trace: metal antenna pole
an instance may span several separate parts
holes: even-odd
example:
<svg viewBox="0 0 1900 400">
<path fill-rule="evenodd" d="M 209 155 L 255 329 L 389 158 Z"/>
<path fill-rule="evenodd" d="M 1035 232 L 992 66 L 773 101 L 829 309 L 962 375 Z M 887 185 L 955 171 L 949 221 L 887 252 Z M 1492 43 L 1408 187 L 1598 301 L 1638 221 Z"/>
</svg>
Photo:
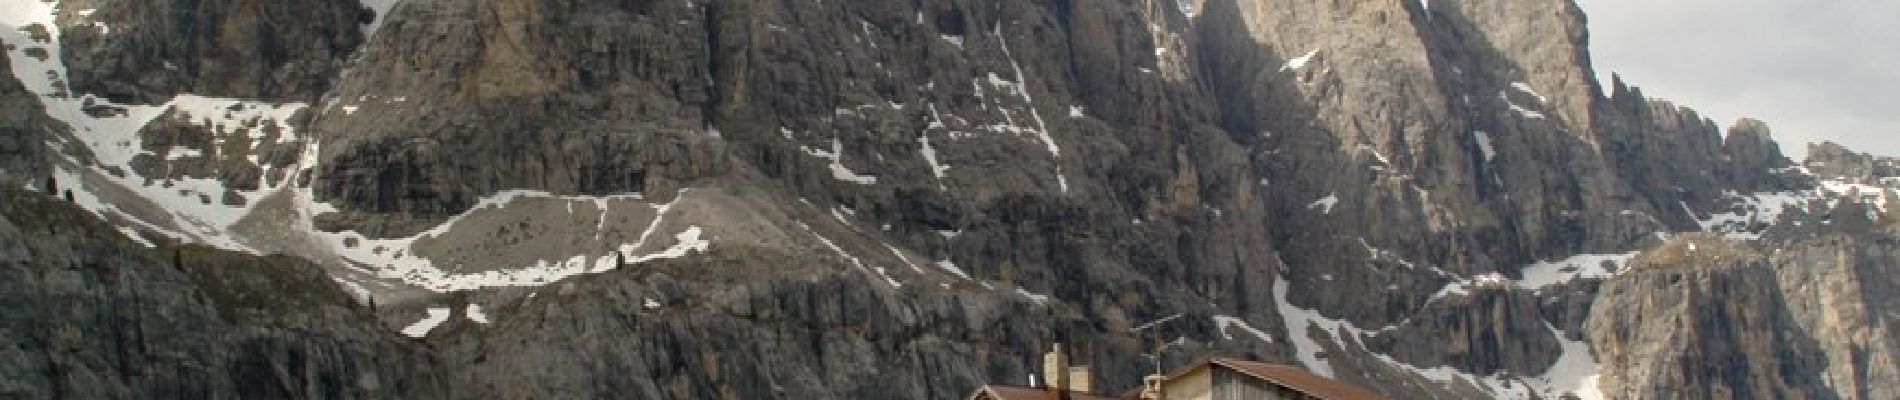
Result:
<svg viewBox="0 0 1900 400">
<path fill-rule="evenodd" d="M 1162 353 L 1165 348 L 1162 343 L 1158 327 L 1162 325 L 1180 318 L 1183 314 L 1178 313 L 1173 315 L 1149 322 L 1132 328 L 1129 333 L 1136 334 L 1137 346 L 1139 346 L 1139 337 L 1142 332 L 1152 330 L 1154 339 L 1154 349 L 1153 353 L 1154 373 L 1143 379 L 1142 399 L 1160 399 L 1160 382 L 1164 380 L 1162 366 Z"/>
<path fill-rule="evenodd" d="M 1154 349 L 1153 354 L 1154 374 L 1159 375 L 1163 373 L 1162 359 L 1161 354 L 1164 349 L 1162 344 L 1158 329 L 1151 333 L 1154 340 Z"/>
<path fill-rule="evenodd" d="M 1162 325 L 1180 318 L 1185 314 L 1178 313 L 1173 315 L 1152 321 L 1130 329 L 1130 332 L 1136 334 L 1138 339 L 1140 334 L 1144 331 L 1152 331 L 1154 343 L 1154 351 L 1152 355 L 1154 361 L 1155 373 L 1158 375 L 1162 373 L 1162 358 L 1161 354 L 1164 348 L 1162 344 L 1158 328 Z"/>
</svg>

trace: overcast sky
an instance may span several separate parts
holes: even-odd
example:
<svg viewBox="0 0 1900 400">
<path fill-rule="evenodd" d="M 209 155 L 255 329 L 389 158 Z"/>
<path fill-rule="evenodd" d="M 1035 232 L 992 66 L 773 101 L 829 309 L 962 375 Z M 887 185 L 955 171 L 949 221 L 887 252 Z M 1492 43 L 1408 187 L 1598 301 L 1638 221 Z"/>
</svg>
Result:
<svg viewBox="0 0 1900 400">
<path fill-rule="evenodd" d="M 1589 15 L 1593 57 L 1606 86 L 1610 72 L 1620 74 L 1626 82 L 1643 88 L 1645 94 L 1693 107 L 1726 128 L 1738 117 L 1752 117 L 1769 122 L 1785 152 L 1799 160 L 1807 142 L 1833 140 L 1859 151 L 1900 157 L 1900 0 L 1577 0 Z"/>
</svg>

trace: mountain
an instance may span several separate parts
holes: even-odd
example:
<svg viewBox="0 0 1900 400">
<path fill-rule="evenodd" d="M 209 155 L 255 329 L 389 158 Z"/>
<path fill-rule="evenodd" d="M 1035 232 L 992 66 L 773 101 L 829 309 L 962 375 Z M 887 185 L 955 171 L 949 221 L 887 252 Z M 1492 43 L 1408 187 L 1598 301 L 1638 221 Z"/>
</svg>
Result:
<svg viewBox="0 0 1900 400">
<path fill-rule="evenodd" d="M 0 316 L 0 395 L 33 398 L 960 398 L 982 382 L 1027 383 L 1037 351 L 1062 342 L 1111 394 L 1131 387 L 1154 366 L 1152 339 L 1130 329 L 1172 315 L 1160 360 L 1171 367 L 1214 353 L 1292 364 L 1383 392 L 1415 398 L 1890 398 L 1900 370 L 1893 338 L 1897 225 L 1887 206 L 1900 188 L 1896 162 L 1821 143 L 1801 165 L 1783 155 L 1765 122 L 1744 119 L 1727 128 L 1622 81 L 1596 82 L 1583 12 L 1569 0 L 878 1 L 414 0 L 341 1 L 4 0 L 0 20 L 8 71 L 0 79 L 1 295 L 20 310 Z"/>
</svg>

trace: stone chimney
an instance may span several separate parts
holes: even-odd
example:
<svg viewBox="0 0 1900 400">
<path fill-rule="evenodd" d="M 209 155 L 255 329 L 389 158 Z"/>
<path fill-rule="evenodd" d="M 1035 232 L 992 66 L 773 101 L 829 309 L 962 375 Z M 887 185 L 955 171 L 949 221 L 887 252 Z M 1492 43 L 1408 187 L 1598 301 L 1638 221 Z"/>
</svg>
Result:
<svg viewBox="0 0 1900 400">
<path fill-rule="evenodd" d="M 1056 344 L 1051 351 L 1043 355 L 1043 364 L 1042 368 L 1045 387 L 1056 390 L 1064 390 L 1067 386 L 1067 378 L 1069 366 L 1067 356 L 1064 352 L 1061 344 Z"/>
<path fill-rule="evenodd" d="M 1087 366 L 1070 366 L 1065 381 L 1067 385 L 1066 389 L 1071 391 L 1083 393 L 1092 393 L 1092 379 L 1091 374 Z"/>
<path fill-rule="evenodd" d="M 1087 393 L 1092 391 L 1092 374 L 1087 366 L 1071 366 L 1067 355 L 1060 344 L 1056 344 L 1050 352 L 1044 354 L 1042 367 L 1044 383 L 1044 388 L 1056 391 L 1069 391 Z"/>
</svg>

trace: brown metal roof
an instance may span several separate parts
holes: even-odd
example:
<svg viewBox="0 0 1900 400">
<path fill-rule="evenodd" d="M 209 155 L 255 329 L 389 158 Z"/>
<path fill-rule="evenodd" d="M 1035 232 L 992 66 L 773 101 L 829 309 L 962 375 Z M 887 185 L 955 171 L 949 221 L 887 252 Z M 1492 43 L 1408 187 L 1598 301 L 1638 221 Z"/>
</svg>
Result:
<svg viewBox="0 0 1900 400">
<path fill-rule="evenodd" d="M 1289 366 L 1223 358 L 1210 358 L 1205 362 L 1225 367 L 1313 396 L 1329 400 L 1387 400 L 1387 398 L 1373 392 L 1339 381 L 1313 374 L 1301 368 Z"/>
<path fill-rule="evenodd" d="M 1044 388 L 1037 388 L 1003 385 L 985 385 L 969 398 L 974 399 L 981 398 L 985 393 L 990 398 L 996 400 L 1113 400 L 1112 398 L 1092 395 L 1080 392 L 1051 390 Z"/>
</svg>

